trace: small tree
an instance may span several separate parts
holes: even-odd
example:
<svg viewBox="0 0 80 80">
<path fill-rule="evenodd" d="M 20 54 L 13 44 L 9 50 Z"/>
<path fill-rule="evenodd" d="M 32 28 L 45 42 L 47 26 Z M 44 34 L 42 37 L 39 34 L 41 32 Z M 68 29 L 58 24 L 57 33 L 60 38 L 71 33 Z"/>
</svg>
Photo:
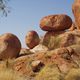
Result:
<svg viewBox="0 0 80 80">
<path fill-rule="evenodd" d="M 6 15 L 10 12 L 8 7 L 7 4 L 9 0 L 0 0 L 0 13 L 1 11 L 3 15 L 8 16 Z"/>
</svg>

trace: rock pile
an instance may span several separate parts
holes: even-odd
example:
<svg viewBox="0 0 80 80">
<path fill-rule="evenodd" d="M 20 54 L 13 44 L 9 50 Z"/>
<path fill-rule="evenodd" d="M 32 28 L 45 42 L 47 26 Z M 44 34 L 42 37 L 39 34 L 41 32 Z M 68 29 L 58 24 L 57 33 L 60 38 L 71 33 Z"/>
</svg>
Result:
<svg viewBox="0 0 80 80">
<path fill-rule="evenodd" d="M 55 75 L 53 73 L 56 70 L 52 69 L 52 67 L 55 67 L 57 69 L 57 73 L 59 73 L 59 75 L 67 74 L 72 68 L 76 68 L 77 69 L 78 68 L 79 69 L 80 68 L 80 65 L 79 64 L 80 64 L 80 50 L 79 49 L 80 48 L 80 30 L 78 30 L 79 29 L 80 24 L 79 24 L 79 17 L 80 17 L 80 13 L 78 12 L 78 9 L 79 9 L 79 0 L 75 0 L 75 3 L 73 4 L 73 13 L 75 17 L 75 22 L 72 22 L 72 19 L 67 15 L 66 14 L 55 14 L 55 15 L 49 15 L 42 18 L 40 21 L 40 28 L 41 28 L 41 30 L 45 31 L 46 32 L 45 35 L 43 36 L 43 40 L 41 40 L 42 42 L 40 43 L 40 39 L 39 36 L 36 31 L 31 31 L 27 33 L 27 36 L 26 36 L 25 41 L 26 41 L 26 45 L 29 47 L 29 50 L 32 52 L 36 54 L 32 54 L 25 56 L 25 59 L 22 58 L 21 56 L 20 58 L 17 59 L 21 59 L 21 61 L 23 61 L 23 63 L 18 66 L 21 66 L 21 69 L 20 70 L 22 69 L 23 66 L 22 66 L 22 64 L 25 64 L 26 61 L 28 61 L 29 59 L 30 63 L 29 64 L 30 67 L 29 68 L 30 68 L 30 72 L 32 72 L 33 71 L 33 74 L 35 74 L 36 72 L 39 73 L 38 76 L 36 76 L 37 79 L 36 80 L 42 80 L 43 79 L 45 80 L 46 79 L 46 80 L 53 79 L 54 80 L 55 78 L 59 80 L 62 79 L 62 77 L 59 76 L 58 78 L 55 76 L 55 77 L 50 77 L 50 76 L 48 76 L 47 74 L 50 74 L 50 73 L 48 73 L 46 72 L 47 70 L 49 68 L 49 70 L 53 70 L 53 72 L 51 73 L 51 75 Z M 44 68 L 43 69 L 41 69 L 41 63 L 43 63 L 44 64 Z M 46 66 L 49 65 L 49 67 L 46 69 Z M 40 71 L 35 71 L 39 69 L 39 70 L 41 69 L 41 72 Z M 52 66 L 50 67 L 50 65 L 56 65 L 56 66 Z M 19 61 L 17 61 L 17 65 L 19 63 Z M 63 77 L 63 80 L 67 79 Z M 43 75 L 41 73 L 43 73 Z M 43 76 L 42 78 L 41 76 Z M 58 79 L 60 77 L 60 79 Z M 45 72 L 42 72 L 45 71 Z M 80 76 L 80 75 L 77 75 Z M 27 59 L 25 60 L 25 59 Z M 17 66 L 17 67 L 19 67 Z M 15 64 L 16 64 L 16 63 Z M 49 65 L 50 64 L 50 65 Z M 14 67 L 15 68 L 15 67 Z M 16 69 L 15 70 L 16 70 Z M 25 69 L 26 70 L 26 69 Z M 27 71 L 26 71 L 27 72 Z M 40 76 L 41 75 L 41 76 Z M 58 75 L 57 75 L 58 76 Z M 66 75 L 65 75 L 66 76 Z M 67 75 L 68 76 L 68 75 Z M 48 76 L 48 77 L 47 76 Z"/>
<path fill-rule="evenodd" d="M 21 44 L 18 38 L 14 35 L 10 33 L 6 33 L 6 34 L 0 36 L 0 59 L 17 58 L 14 60 L 13 67 L 12 65 L 13 70 L 23 74 L 31 78 L 29 79 L 32 80 L 33 80 L 34 77 L 34 80 L 70 80 L 74 78 L 74 80 L 80 80 L 80 75 L 78 71 L 79 69 L 80 71 L 80 29 L 80 22 L 79 24 L 80 16 L 79 10 L 80 4 L 80 0 L 75 0 L 74 4 L 73 5 L 73 13 L 75 17 L 75 22 L 72 22 L 72 20 L 68 15 L 64 14 L 49 15 L 42 18 L 40 22 L 40 28 L 44 31 L 46 32 L 42 39 L 44 40 L 40 40 L 40 38 L 37 32 L 33 30 L 28 32 L 25 38 L 25 42 L 27 46 L 30 49 L 25 48 L 21 48 Z M 19 56 L 18 57 L 18 58 L 15 57 Z M 75 73 L 76 74 L 74 74 L 71 73 Z"/>
</svg>

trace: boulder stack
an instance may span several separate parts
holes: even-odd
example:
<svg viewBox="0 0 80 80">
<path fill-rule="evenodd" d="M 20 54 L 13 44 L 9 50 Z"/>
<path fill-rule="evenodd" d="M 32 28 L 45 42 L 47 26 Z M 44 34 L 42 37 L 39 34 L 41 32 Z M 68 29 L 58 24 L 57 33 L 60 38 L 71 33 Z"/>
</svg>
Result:
<svg viewBox="0 0 80 80">
<path fill-rule="evenodd" d="M 72 20 L 68 15 L 64 14 L 59 14 L 55 15 L 51 15 L 43 17 L 40 22 L 40 28 L 45 31 L 46 31 L 46 35 L 45 33 L 42 44 L 46 46 L 50 49 L 54 49 L 55 46 L 55 48 L 60 47 L 58 45 L 60 44 L 57 44 L 61 41 L 60 40 L 58 37 L 59 35 L 65 33 L 72 25 Z M 55 45 L 56 43 L 56 47 Z"/>
</svg>

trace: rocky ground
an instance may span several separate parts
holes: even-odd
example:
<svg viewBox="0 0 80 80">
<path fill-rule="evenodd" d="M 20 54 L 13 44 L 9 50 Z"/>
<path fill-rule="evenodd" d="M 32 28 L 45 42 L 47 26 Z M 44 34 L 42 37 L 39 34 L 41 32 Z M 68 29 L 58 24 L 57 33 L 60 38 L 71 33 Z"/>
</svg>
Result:
<svg viewBox="0 0 80 80">
<path fill-rule="evenodd" d="M 33 30 L 28 32 L 25 38 L 25 44 L 26 44 L 28 48 L 23 48 L 21 47 L 21 43 L 17 36 L 11 33 L 6 33 L 0 36 L 0 73 L 0 80 L 37 80 L 80 80 L 80 22 L 79 24 L 80 16 L 80 10 L 79 12 L 80 6 L 80 0 L 75 0 L 75 1 L 72 7 L 73 12 L 75 20 L 74 23 L 72 20 L 68 15 L 64 14 L 49 15 L 42 18 L 40 22 L 40 28 L 45 32 L 44 36 L 43 36 L 40 38 L 37 32 Z"/>
</svg>

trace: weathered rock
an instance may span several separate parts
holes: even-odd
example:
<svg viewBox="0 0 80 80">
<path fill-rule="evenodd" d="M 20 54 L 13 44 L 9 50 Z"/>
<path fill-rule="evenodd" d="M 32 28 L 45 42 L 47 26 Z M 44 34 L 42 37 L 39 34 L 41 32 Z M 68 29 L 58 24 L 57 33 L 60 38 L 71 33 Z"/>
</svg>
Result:
<svg viewBox="0 0 80 80">
<path fill-rule="evenodd" d="M 73 30 L 77 29 L 76 23 L 72 23 L 71 28 L 70 26 L 69 31 L 73 31 Z"/>
<path fill-rule="evenodd" d="M 60 14 L 58 15 L 50 15 L 42 18 L 40 22 L 40 28 L 45 31 L 62 31 L 67 29 L 71 27 L 72 23 L 72 21 L 70 17 L 64 14 Z"/>
<path fill-rule="evenodd" d="M 20 57 L 16 59 L 15 58 L 14 65 L 12 67 L 14 68 L 12 69 L 22 74 L 23 75 L 30 75 L 32 72 L 32 70 L 30 65 L 31 61 L 30 63 L 31 60 L 29 56 L 24 56 Z"/>
<path fill-rule="evenodd" d="M 47 52 L 47 54 L 44 55 L 46 56 L 47 59 L 47 61 L 57 64 L 57 65 L 59 69 L 62 73 L 68 73 L 68 72 L 70 69 L 75 67 L 75 68 L 78 68 L 79 67 L 79 63 L 78 62 L 80 61 L 79 59 L 80 59 L 79 57 L 76 57 L 77 59 L 76 59 L 75 60 L 72 58 L 72 56 L 77 55 L 75 52 L 77 48 L 76 48 L 76 46 L 71 46 L 72 47 L 60 48 Z M 73 47 L 75 47 L 76 49 L 73 49 Z M 80 47 L 80 46 L 77 46 Z M 50 60 L 50 61 L 49 61 Z"/>
<path fill-rule="evenodd" d="M 19 56 L 23 56 L 32 54 L 34 53 L 29 50 L 31 49 L 22 48 L 20 51 Z"/>
<path fill-rule="evenodd" d="M 58 68 L 58 69 L 60 73 L 60 76 L 62 72 L 63 74 L 67 73 L 73 68 L 79 68 L 80 66 L 79 67 L 80 63 L 80 45 L 72 45 L 72 46 L 60 48 L 53 50 L 48 51 L 45 53 L 38 53 L 30 55 L 23 56 L 16 59 L 13 66 L 13 69 L 19 72 L 20 73 L 22 73 L 24 75 L 30 76 L 35 74 L 37 71 L 39 74 L 38 77 L 36 74 L 36 78 L 40 77 L 39 76 L 40 75 L 42 76 L 41 74 L 43 71 L 43 69 L 48 65 L 46 64 L 51 64 L 53 66 L 53 64 L 57 66 L 55 67 Z M 41 79 L 48 76 L 45 70 L 44 70 L 45 72 L 43 76 L 43 77 L 43 78 L 40 78 Z M 50 67 L 51 70 L 55 71 L 54 66 L 54 67 Z M 49 74 L 53 75 L 54 73 L 50 71 Z M 51 80 L 53 78 L 52 76 Z M 47 76 L 45 76 L 46 74 Z"/>
<path fill-rule="evenodd" d="M 29 31 L 26 36 L 25 41 L 27 46 L 31 49 L 35 47 L 35 46 L 39 44 L 40 40 L 38 35 L 36 31 Z"/>
<path fill-rule="evenodd" d="M 12 58 L 16 58 L 19 54 L 21 48 L 21 44 L 19 40 L 15 35 L 10 33 L 7 33 L 0 36 L 0 59 L 5 59 Z"/>
<path fill-rule="evenodd" d="M 40 70 L 44 65 L 40 60 L 36 60 L 38 61 L 33 61 L 31 65 L 33 71 L 35 72 L 39 72 Z"/>
<path fill-rule="evenodd" d="M 72 31 L 63 32 L 63 34 L 61 34 L 55 35 L 54 32 L 50 32 L 44 36 L 43 43 L 43 45 L 47 46 L 48 48 L 53 50 L 54 49 L 61 47 L 65 47 L 77 44 L 80 44 L 80 31 L 79 30 L 76 30 Z"/>
<path fill-rule="evenodd" d="M 49 49 L 45 46 L 41 44 L 40 44 L 36 46 L 32 49 L 30 51 L 35 53 L 42 52 L 47 52 L 48 50 Z"/>
<path fill-rule="evenodd" d="M 50 49 L 53 49 L 58 47 L 60 41 L 59 40 L 61 39 L 58 39 L 58 36 L 61 34 L 65 33 L 65 31 L 56 32 L 52 31 L 48 32 L 46 32 L 46 34 L 44 36 L 42 44 L 46 46 Z"/>
<path fill-rule="evenodd" d="M 80 0 L 75 0 L 72 6 L 72 10 L 74 15 L 77 26 L 78 29 L 80 29 Z"/>
</svg>

